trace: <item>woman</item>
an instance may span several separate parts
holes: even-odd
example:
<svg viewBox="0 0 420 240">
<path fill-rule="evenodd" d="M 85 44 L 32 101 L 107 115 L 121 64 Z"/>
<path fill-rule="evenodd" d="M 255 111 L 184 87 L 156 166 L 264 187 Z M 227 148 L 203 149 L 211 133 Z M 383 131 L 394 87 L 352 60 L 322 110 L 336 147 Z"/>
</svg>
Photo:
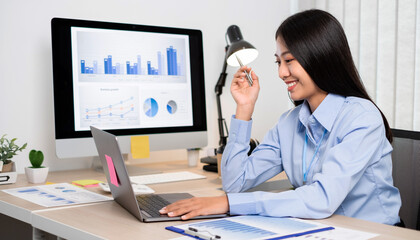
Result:
<svg viewBox="0 0 420 240">
<path fill-rule="evenodd" d="M 233 214 L 256 214 L 270 216 L 288 216 L 304 218 L 324 218 L 337 214 L 392 225 L 400 222 L 398 215 L 401 204 L 399 190 L 393 186 L 392 175 L 391 148 L 392 133 L 385 117 L 369 97 L 356 70 L 344 32 L 338 21 L 329 13 L 319 10 L 309 10 L 294 15 L 285 20 L 276 32 L 276 60 L 279 76 L 285 82 L 290 97 L 297 106 L 283 114 L 276 125 L 269 131 L 262 142 L 249 157 L 247 156 L 252 122 L 251 118 L 259 91 L 259 80 L 256 74 L 247 67 L 240 68 L 234 76 L 231 87 L 231 93 L 237 104 L 236 113 L 231 122 L 229 140 L 224 152 L 222 162 L 222 171 L 223 189 L 227 192 L 226 196 L 207 198 L 194 198 L 169 205 L 161 211 L 171 216 L 183 216 L 183 220 L 199 215 L 229 212 Z M 266 181 L 284 170 L 295 189 L 279 193 L 263 192 L 242 193 L 246 190 Z M 243 70 L 250 72 L 254 82 L 252 87 L 248 87 Z"/>
</svg>

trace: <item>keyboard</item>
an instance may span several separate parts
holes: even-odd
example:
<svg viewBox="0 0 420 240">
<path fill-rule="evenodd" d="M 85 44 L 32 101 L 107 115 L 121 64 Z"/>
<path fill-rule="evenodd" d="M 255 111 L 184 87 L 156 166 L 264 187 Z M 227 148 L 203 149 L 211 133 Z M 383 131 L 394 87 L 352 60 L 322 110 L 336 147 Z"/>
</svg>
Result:
<svg viewBox="0 0 420 240">
<path fill-rule="evenodd" d="M 160 215 L 159 210 L 166 206 L 170 204 L 170 202 L 169 202 L 158 195 L 140 195 L 136 196 L 136 198 L 140 207 L 140 209 L 146 211 L 150 215 L 153 217 L 159 217 Z"/>
<path fill-rule="evenodd" d="M 178 172 L 162 173 L 145 175 L 135 176 L 131 176 L 130 179 L 132 183 L 139 184 L 152 184 L 163 183 L 181 181 L 191 180 L 202 179 L 206 178 L 205 176 L 187 171 L 182 171 Z"/>
</svg>

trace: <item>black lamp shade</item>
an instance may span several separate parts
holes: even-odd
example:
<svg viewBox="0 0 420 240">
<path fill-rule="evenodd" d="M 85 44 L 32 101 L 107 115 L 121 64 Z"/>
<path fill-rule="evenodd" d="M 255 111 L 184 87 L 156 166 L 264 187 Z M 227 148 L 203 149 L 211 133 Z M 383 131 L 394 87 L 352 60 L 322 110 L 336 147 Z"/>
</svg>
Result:
<svg viewBox="0 0 420 240">
<path fill-rule="evenodd" d="M 238 26 L 232 25 L 227 29 L 227 33 L 230 43 L 230 45 L 226 54 L 226 60 L 228 65 L 233 66 L 239 66 L 236 56 L 237 55 L 240 59 L 244 65 L 246 65 L 256 59 L 258 55 L 258 51 L 249 43 L 243 39 L 241 32 Z"/>
</svg>

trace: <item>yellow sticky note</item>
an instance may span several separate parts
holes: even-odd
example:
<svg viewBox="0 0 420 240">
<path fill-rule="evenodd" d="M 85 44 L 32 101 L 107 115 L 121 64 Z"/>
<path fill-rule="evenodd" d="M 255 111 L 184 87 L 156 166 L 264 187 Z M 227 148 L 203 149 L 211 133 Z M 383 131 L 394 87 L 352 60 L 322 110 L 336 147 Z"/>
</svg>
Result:
<svg viewBox="0 0 420 240">
<path fill-rule="evenodd" d="M 131 139 L 131 149 L 132 157 L 135 159 L 144 158 L 148 158 L 150 157 L 150 153 L 149 136 L 132 136 Z"/>
<path fill-rule="evenodd" d="M 100 183 L 102 183 L 102 181 L 91 179 L 84 179 L 82 180 L 77 180 L 72 182 L 73 185 L 76 185 L 85 187 L 96 186 Z"/>
</svg>

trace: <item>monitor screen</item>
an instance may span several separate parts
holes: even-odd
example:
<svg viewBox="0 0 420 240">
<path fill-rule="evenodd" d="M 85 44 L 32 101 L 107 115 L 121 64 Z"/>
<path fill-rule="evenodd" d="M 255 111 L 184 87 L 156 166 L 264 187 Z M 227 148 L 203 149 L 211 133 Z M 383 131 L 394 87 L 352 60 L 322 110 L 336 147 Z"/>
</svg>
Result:
<svg viewBox="0 0 420 240">
<path fill-rule="evenodd" d="M 205 102 L 202 33 L 198 30 L 93 21 L 53 18 L 52 25 L 53 73 L 56 147 L 57 154 L 60 158 L 90 156 L 97 154 L 89 128 L 92 125 L 110 132 L 118 136 L 123 152 L 130 152 L 130 137 L 136 135 L 149 135 L 151 150 L 160 150 L 201 147 L 207 145 L 207 136 Z"/>
</svg>

